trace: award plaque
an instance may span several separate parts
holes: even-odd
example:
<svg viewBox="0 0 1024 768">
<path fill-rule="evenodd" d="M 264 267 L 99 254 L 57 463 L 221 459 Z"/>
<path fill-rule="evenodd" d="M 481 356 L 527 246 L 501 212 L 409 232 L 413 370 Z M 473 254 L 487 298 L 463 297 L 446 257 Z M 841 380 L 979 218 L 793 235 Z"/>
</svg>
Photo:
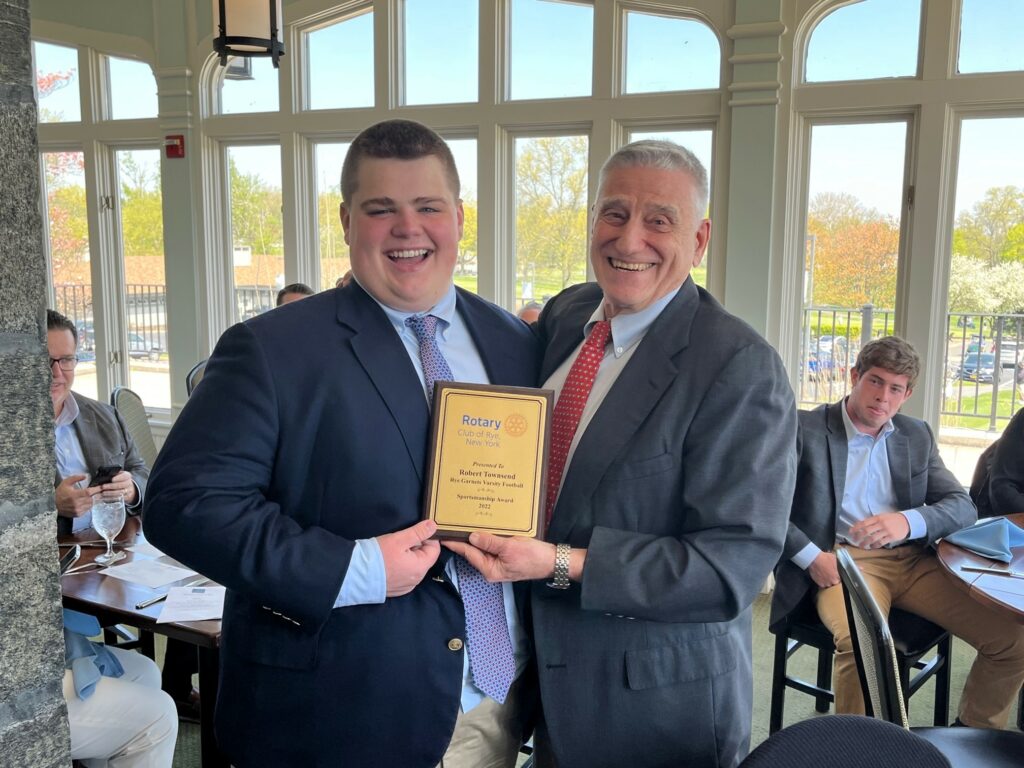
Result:
<svg viewBox="0 0 1024 768">
<path fill-rule="evenodd" d="M 473 530 L 509 536 L 543 537 L 547 462 L 553 394 L 551 390 L 446 382 L 435 382 L 424 511 L 424 518 L 433 520 L 439 525 L 435 539 L 466 539 Z"/>
</svg>

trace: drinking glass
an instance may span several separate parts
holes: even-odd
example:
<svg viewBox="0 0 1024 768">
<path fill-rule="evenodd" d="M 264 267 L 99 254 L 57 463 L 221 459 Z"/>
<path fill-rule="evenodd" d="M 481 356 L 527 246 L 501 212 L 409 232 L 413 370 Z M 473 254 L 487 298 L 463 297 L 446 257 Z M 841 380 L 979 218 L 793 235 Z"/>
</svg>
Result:
<svg viewBox="0 0 1024 768">
<path fill-rule="evenodd" d="M 96 557 L 94 562 L 106 565 L 118 561 L 126 556 L 124 552 L 113 552 L 113 542 L 124 526 L 126 514 L 123 496 L 120 492 L 105 492 L 96 495 L 93 500 L 92 513 L 92 526 L 100 534 L 107 544 L 106 552 Z"/>
</svg>

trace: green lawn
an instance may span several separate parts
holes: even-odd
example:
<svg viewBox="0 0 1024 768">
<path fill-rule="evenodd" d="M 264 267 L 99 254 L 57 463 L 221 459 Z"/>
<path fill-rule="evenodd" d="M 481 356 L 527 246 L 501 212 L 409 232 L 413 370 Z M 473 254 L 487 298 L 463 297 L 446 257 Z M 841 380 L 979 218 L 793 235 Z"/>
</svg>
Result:
<svg viewBox="0 0 1024 768">
<path fill-rule="evenodd" d="M 978 413 L 978 416 L 963 416 L 941 415 L 941 424 L 945 426 L 987 430 L 991 422 L 992 394 L 985 384 L 985 390 L 979 389 L 978 397 L 974 396 L 974 384 L 970 382 L 956 382 L 956 386 L 963 384 L 962 397 L 958 406 L 956 397 L 945 397 L 943 407 L 943 411 L 954 411 L 958 410 L 962 413 Z M 1000 390 L 996 408 L 996 427 L 1001 430 L 1006 422 L 1021 405 L 1019 398 L 1020 389 L 1017 390 L 1018 400 L 1015 405 L 1012 382 L 1008 382 Z"/>
</svg>

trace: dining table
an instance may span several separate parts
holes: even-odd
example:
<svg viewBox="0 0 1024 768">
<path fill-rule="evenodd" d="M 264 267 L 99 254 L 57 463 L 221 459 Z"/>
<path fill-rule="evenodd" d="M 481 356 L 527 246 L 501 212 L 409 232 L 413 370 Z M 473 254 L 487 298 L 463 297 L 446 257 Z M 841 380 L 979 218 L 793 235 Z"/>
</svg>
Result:
<svg viewBox="0 0 1024 768">
<path fill-rule="evenodd" d="M 937 546 L 937 555 L 940 563 L 956 585 L 978 602 L 997 612 L 1009 621 L 1024 624 L 1024 546 L 1011 548 L 1011 561 L 1007 563 L 985 557 L 943 539 Z M 1024 529 L 1024 512 L 1005 516 L 1010 523 Z M 1017 727 L 1024 731 L 1024 707 L 1018 706 Z M 986 572 L 971 569 L 979 568 L 1006 573 Z"/>
<path fill-rule="evenodd" d="M 155 589 L 103 574 L 104 568 L 89 566 L 107 548 L 93 529 L 87 529 L 82 532 L 60 536 L 58 542 L 62 556 L 77 543 L 81 548 L 81 557 L 61 578 L 63 607 L 94 616 L 104 628 L 126 625 L 137 628 L 142 635 L 141 649 L 149 655 L 153 653 L 152 635 L 158 634 L 184 641 L 196 647 L 199 663 L 201 765 L 205 768 L 226 768 L 230 764 L 217 745 L 213 725 L 213 717 L 217 698 L 221 620 L 157 623 L 163 606 L 163 601 L 152 602 L 153 598 L 164 596 L 171 587 L 185 586 L 196 580 L 194 575 Z M 168 556 L 158 553 L 126 549 L 146 543 L 139 517 L 129 517 L 115 540 L 115 549 L 124 553 L 126 557 L 111 565 L 116 566 L 138 559 L 156 559 L 169 565 L 181 565 Z"/>
</svg>

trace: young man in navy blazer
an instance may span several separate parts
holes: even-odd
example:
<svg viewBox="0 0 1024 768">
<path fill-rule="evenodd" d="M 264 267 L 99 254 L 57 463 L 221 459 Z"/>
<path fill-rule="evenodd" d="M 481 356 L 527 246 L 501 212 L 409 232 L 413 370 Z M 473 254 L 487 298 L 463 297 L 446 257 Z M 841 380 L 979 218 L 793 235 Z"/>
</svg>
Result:
<svg viewBox="0 0 1024 768">
<path fill-rule="evenodd" d="M 429 426 L 428 386 L 415 335 L 404 321 L 430 314 L 438 318 L 437 344 L 456 380 L 532 386 L 536 377 L 535 344 L 528 327 L 505 311 L 453 286 L 452 277 L 464 219 L 457 172 L 449 148 L 432 130 L 411 121 L 391 120 L 368 128 L 353 141 L 342 170 L 342 222 L 351 253 L 353 281 L 234 326 L 222 336 L 198 387 L 172 429 L 153 472 L 143 520 L 154 545 L 228 587 L 221 645 L 221 679 L 215 725 L 220 746 L 237 766 L 373 765 L 403 767 L 513 765 L 522 735 L 519 684 L 501 704 L 478 690 L 466 659 L 466 618 L 447 552 L 441 559 L 433 522 L 420 520 Z M 510 592 L 505 590 L 506 626 L 512 638 L 517 671 L 524 666 L 526 651 Z"/>
</svg>

